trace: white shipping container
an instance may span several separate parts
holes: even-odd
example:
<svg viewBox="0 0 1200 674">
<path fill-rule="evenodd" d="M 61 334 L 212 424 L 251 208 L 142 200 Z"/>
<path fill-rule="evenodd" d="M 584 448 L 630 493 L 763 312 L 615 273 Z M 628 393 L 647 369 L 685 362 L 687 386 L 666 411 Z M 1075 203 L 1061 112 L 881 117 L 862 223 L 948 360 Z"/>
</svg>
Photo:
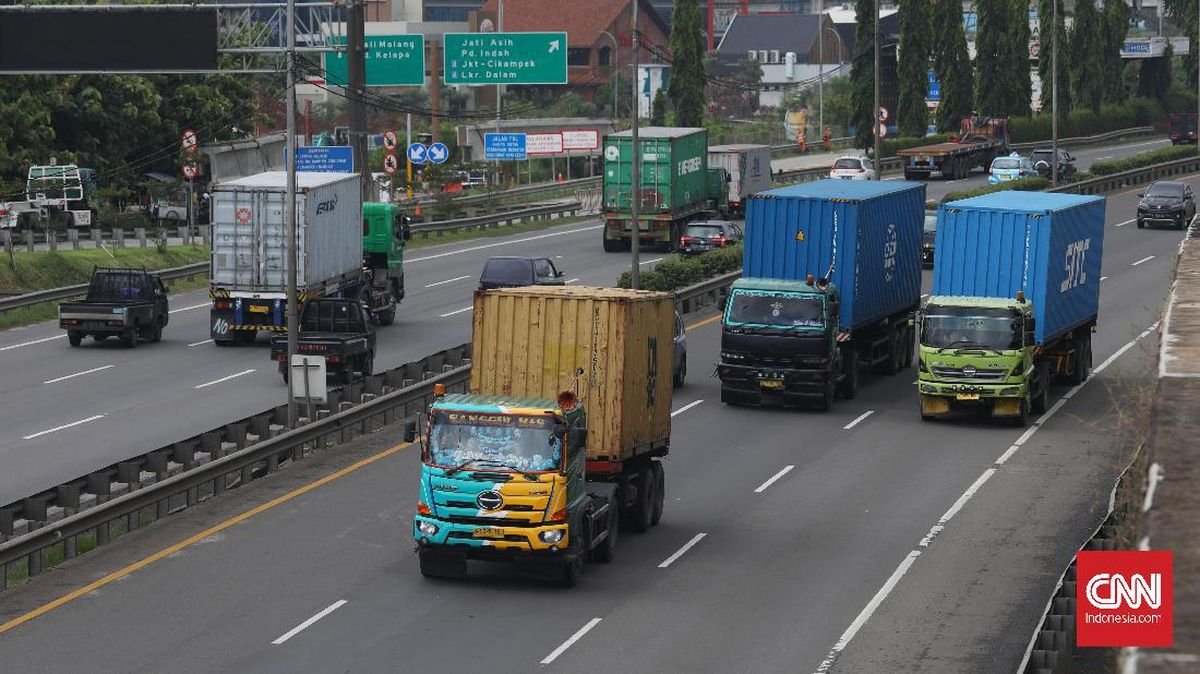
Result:
<svg viewBox="0 0 1200 674">
<path fill-rule="evenodd" d="M 218 184 L 211 189 L 213 246 L 211 272 L 211 285 L 233 291 L 286 292 L 288 255 L 284 215 L 286 171 L 270 171 Z M 362 262 L 362 211 L 359 179 L 356 174 L 340 173 L 300 172 L 297 176 L 297 232 L 299 255 L 297 282 L 301 288 L 312 288 L 360 271 Z"/>
<path fill-rule="evenodd" d="M 710 167 L 723 168 L 730 174 L 730 182 L 728 186 L 728 200 L 731 205 L 743 205 L 747 196 L 771 189 L 771 146 L 752 144 L 734 144 L 708 147 L 708 162 Z"/>
</svg>

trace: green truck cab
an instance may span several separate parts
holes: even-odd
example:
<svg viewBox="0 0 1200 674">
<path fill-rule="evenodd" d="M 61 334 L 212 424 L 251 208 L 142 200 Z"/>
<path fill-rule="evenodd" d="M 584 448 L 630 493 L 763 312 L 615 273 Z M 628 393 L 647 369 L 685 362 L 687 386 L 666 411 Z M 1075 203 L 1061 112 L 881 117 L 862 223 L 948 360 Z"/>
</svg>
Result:
<svg viewBox="0 0 1200 674">
<path fill-rule="evenodd" d="M 405 296 L 403 261 L 407 243 L 411 238 L 410 219 L 397 204 L 368 202 L 363 204 L 363 263 L 369 290 L 373 295 L 384 293 L 390 296 L 391 303 L 398 304 Z M 372 300 L 371 305 L 379 303 Z"/>
</svg>

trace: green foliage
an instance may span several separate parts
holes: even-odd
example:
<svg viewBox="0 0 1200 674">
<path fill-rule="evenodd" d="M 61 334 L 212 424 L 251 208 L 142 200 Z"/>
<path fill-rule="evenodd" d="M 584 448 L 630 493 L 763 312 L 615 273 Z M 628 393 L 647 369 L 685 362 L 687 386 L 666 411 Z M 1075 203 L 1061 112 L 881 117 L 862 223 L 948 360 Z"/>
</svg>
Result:
<svg viewBox="0 0 1200 674">
<path fill-rule="evenodd" d="M 528 86 L 505 97 L 505 109 L 511 111 L 510 116 L 518 118 L 562 117 L 599 117 L 605 100 L 597 98 L 595 102 L 590 102 L 574 91 L 563 93 L 560 87 L 538 87 Z"/>
<path fill-rule="evenodd" d="M 1104 101 L 1118 103 L 1124 101 L 1128 96 L 1123 78 L 1125 66 L 1120 53 L 1128 28 L 1131 11 L 1126 0 L 1105 0 L 1102 18 L 1102 53 L 1104 84 Z"/>
<path fill-rule="evenodd" d="M 1038 67 L 1039 76 L 1042 83 L 1041 100 L 1042 111 L 1051 112 L 1053 105 L 1053 40 L 1056 32 L 1058 39 L 1058 73 L 1059 77 L 1058 98 L 1059 115 L 1069 112 L 1072 106 L 1070 91 L 1068 65 L 1070 61 L 1070 43 L 1065 25 L 1066 13 L 1059 0 L 1039 0 L 1039 39 L 1040 45 Z M 1058 19 L 1055 31 L 1050 30 L 1054 14 L 1054 6 L 1058 3 Z"/>
<path fill-rule="evenodd" d="M 981 114 L 1000 116 L 1028 114 L 1030 93 L 1027 46 L 1029 39 L 1028 21 L 1024 11 L 1017 11 L 1024 0 L 995 0 L 977 4 L 978 26 L 976 41 L 975 84 L 977 107 Z"/>
<path fill-rule="evenodd" d="M 941 203 L 946 203 L 963 199 L 1001 191 L 1015 190 L 1030 191 L 1041 191 L 1051 186 L 1051 180 L 1041 177 L 1028 177 L 1020 179 L 963 191 L 949 192 L 942 197 Z"/>
<path fill-rule="evenodd" d="M 1059 117 L 1059 137 L 1064 138 L 1088 136 L 1123 129 L 1160 123 L 1165 115 L 1163 107 L 1159 102 L 1151 99 L 1134 98 L 1119 105 L 1103 105 L 1098 115 L 1089 109 L 1077 109 Z M 1052 118 L 1048 111 L 1034 117 L 1014 117 L 1009 120 L 1009 134 L 1011 142 L 1016 143 L 1046 140 L 1052 138 Z"/>
<path fill-rule="evenodd" d="M 898 71 L 899 102 L 896 116 L 901 135 L 922 136 L 927 129 L 928 111 L 925 101 L 928 83 L 930 20 L 928 0 L 903 0 L 900 6 L 900 23 Z"/>
<path fill-rule="evenodd" d="M 1165 103 L 1168 101 L 1173 76 L 1172 69 L 1173 54 L 1169 41 L 1165 48 L 1163 57 L 1157 58 L 1141 59 L 1139 73 L 1137 81 L 1137 96 L 1147 98 L 1154 98 Z"/>
<path fill-rule="evenodd" d="M 1162 0 L 1163 8 L 1172 21 L 1179 26 L 1183 35 L 1188 36 L 1197 35 L 1198 28 L 1197 17 L 1197 3 L 1192 0 Z M 1194 85 L 1197 80 L 1197 53 L 1200 49 L 1193 49 L 1183 56 L 1183 71 L 1185 75 L 1184 79 Z"/>
<path fill-rule="evenodd" d="M 661 87 L 656 93 L 652 102 L 652 106 L 650 124 L 656 126 L 662 126 L 666 124 L 667 100 Z"/>
<path fill-rule="evenodd" d="M 941 100 L 936 114 L 937 126 L 942 131 L 957 132 L 961 119 L 971 114 L 974 97 L 973 81 L 970 66 L 970 60 L 963 23 L 961 3 L 950 1 L 939 1 L 933 8 L 932 22 L 934 39 L 932 53 L 935 73 L 941 83 Z"/>
<path fill-rule="evenodd" d="M 855 4 L 857 28 L 850 76 L 852 84 L 851 101 L 851 125 L 856 128 L 854 146 L 861 149 L 873 147 L 874 140 L 872 132 L 876 117 L 874 106 L 874 62 L 875 16 L 876 0 L 858 0 Z"/>
<path fill-rule="evenodd" d="M 1127 158 L 1095 161 L 1089 171 L 1096 176 L 1103 176 L 1144 167 L 1152 165 L 1196 156 L 1196 148 L 1188 145 L 1162 148 L 1139 153 Z"/>
<path fill-rule="evenodd" d="M 669 44 L 671 53 L 672 71 L 668 89 L 668 93 L 675 117 L 675 124 L 684 127 L 699 127 L 703 125 L 705 108 L 705 87 L 707 77 L 703 55 L 701 14 L 698 3 L 693 0 L 674 0 Z"/>
<path fill-rule="evenodd" d="M 1028 16 L 1029 0 L 1011 0 L 1010 9 L 1014 26 L 1013 34 L 1009 36 L 1009 61 L 1012 66 L 1014 75 L 1014 114 L 1025 115 L 1030 113 L 1032 101 L 1032 78 L 1029 63 L 1028 46 L 1032 38 Z"/>
<path fill-rule="evenodd" d="M 1079 105 L 1099 114 L 1104 97 L 1105 77 L 1103 72 L 1104 64 L 1104 41 L 1102 20 L 1095 7 L 1094 0 L 1076 0 L 1074 23 L 1071 33 L 1072 55 L 1070 62 L 1071 83 L 1074 99 Z"/>
<path fill-rule="evenodd" d="M 641 289 L 659 291 L 674 291 L 696 284 L 717 276 L 741 270 L 743 246 L 739 244 L 703 253 L 693 257 L 673 257 L 665 259 L 658 263 L 654 270 L 644 271 L 640 274 Z M 631 288 L 631 273 L 627 271 L 621 274 L 617 282 L 617 288 Z"/>
</svg>

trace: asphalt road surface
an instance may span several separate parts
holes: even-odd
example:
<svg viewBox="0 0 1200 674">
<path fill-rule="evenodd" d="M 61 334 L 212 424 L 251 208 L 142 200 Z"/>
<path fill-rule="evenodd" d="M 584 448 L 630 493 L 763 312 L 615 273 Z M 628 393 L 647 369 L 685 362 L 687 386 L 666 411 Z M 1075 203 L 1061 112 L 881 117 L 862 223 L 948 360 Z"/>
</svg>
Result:
<svg viewBox="0 0 1200 674">
<path fill-rule="evenodd" d="M 735 408 L 719 404 L 719 387 L 700 364 L 717 360 L 718 324 L 701 321 L 689 330 L 690 380 L 675 394 L 672 453 L 666 464 L 668 501 L 662 524 L 647 535 L 623 534 L 615 563 L 587 566 L 579 588 L 566 590 L 515 574 L 509 567 L 480 565 L 464 582 L 431 581 L 420 577 L 410 535 L 418 472 L 417 451 L 409 446 L 96 588 L 21 625 L 0 626 L 0 652 L 11 671 L 257 671 L 456 671 L 483 668 L 498 672 L 773 672 L 1014 671 L 1062 568 L 1103 518 L 1109 492 L 1130 451 L 1120 434 L 1127 417 L 1138 414 L 1136 389 L 1149 380 L 1156 323 L 1181 233 L 1138 229 L 1130 223 L 1136 198 L 1131 192 L 1110 195 L 1102 280 L 1100 323 L 1094 342 L 1097 375 L 1079 390 L 1058 389 L 1055 397 L 1070 396 L 1028 430 L 971 420 L 920 422 L 911 369 L 891 378 L 870 377 L 854 401 L 839 401 L 833 412 Z M 215 523 L 192 513 L 194 532 L 169 522 L 89 560 L 84 557 L 38 582 L 6 593 L 0 623 Z M 247 488 L 246 501 L 276 497 L 306 466 Z M 415 321 L 424 336 L 455 328 L 456 317 Z M 214 369 L 209 363 L 179 383 L 184 386 L 250 365 Z M 569 276 L 609 273 L 563 257 Z M 443 279 L 465 274 L 451 256 L 435 266 Z M 232 497 L 208 508 L 235 512 Z M 387 446 L 389 437 L 357 442 Z"/>
</svg>

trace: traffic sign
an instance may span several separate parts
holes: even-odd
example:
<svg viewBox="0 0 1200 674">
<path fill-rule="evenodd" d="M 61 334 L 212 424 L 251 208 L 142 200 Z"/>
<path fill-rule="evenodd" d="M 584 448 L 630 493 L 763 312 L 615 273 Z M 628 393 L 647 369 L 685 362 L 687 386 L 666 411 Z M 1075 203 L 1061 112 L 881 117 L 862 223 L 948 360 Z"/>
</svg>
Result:
<svg viewBox="0 0 1200 674">
<path fill-rule="evenodd" d="M 485 133 L 485 160 L 522 160 L 527 159 L 526 133 Z"/>
<path fill-rule="evenodd" d="M 599 145 L 599 130 L 590 129 L 585 129 L 581 130 L 566 130 L 562 131 L 562 136 L 563 150 L 568 151 L 586 150 L 587 151 L 598 149 Z"/>
<path fill-rule="evenodd" d="M 397 135 L 395 131 L 388 130 L 383 135 L 383 145 L 386 150 L 390 152 L 394 151 L 397 147 L 398 143 Z"/>
<path fill-rule="evenodd" d="M 408 34 L 404 35 L 365 35 L 365 46 L 366 86 L 378 86 L 424 85 L 425 81 L 425 51 L 424 34 Z M 326 52 L 325 60 L 326 76 L 329 83 L 335 86 L 345 86 L 348 82 L 348 60 L 346 51 Z M 331 44 L 346 45 L 346 38 L 342 36 L 332 40 Z"/>
<path fill-rule="evenodd" d="M 354 172 L 353 163 L 353 148 L 349 146 L 302 146 L 296 149 L 296 170 L 302 172 L 342 172 L 349 173 Z M 285 163 L 287 153 L 285 147 Z"/>
<path fill-rule="evenodd" d="M 194 154 L 198 148 L 198 138 L 195 131 L 189 128 L 184 130 L 181 136 L 181 140 L 183 152 L 190 154 Z"/>
<path fill-rule="evenodd" d="M 198 174 L 198 167 L 196 163 L 190 161 L 182 166 L 182 171 L 185 177 L 189 180 L 193 180 Z"/>
<path fill-rule="evenodd" d="M 428 161 L 437 164 L 441 164 L 447 161 L 449 154 L 448 147 L 442 143 L 438 142 L 428 146 L 427 157 Z"/>
<path fill-rule="evenodd" d="M 407 151 L 407 157 L 409 161 L 415 164 L 422 164 L 427 162 L 428 158 L 428 148 L 424 144 L 418 143 L 409 144 Z"/>
<path fill-rule="evenodd" d="M 383 165 L 384 170 L 389 176 L 395 174 L 399 166 L 398 160 L 395 154 L 389 152 L 385 154 Z"/>
<path fill-rule="evenodd" d="M 941 83 L 937 78 L 935 73 L 932 70 L 928 72 L 928 80 L 926 101 L 940 101 L 940 91 Z"/>
<path fill-rule="evenodd" d="M 526 148 L 527 154 L 533 155 L 538 154 L 558 154 L 563 152 L 564 148 L 563 134 L 560 132 L 550 132 L 548 133 L 533 133 L 527 134 L 526 141 Z"/>
<path fill-rule="evenodd" d="M 518 33 L 445 33 L 444 38 L 443 66 L 446 84 L 481 85 L 506 84 L 566 84 L 568 80 L 567 71 L 567 32 L 522 32 Z"/>
</svg>

